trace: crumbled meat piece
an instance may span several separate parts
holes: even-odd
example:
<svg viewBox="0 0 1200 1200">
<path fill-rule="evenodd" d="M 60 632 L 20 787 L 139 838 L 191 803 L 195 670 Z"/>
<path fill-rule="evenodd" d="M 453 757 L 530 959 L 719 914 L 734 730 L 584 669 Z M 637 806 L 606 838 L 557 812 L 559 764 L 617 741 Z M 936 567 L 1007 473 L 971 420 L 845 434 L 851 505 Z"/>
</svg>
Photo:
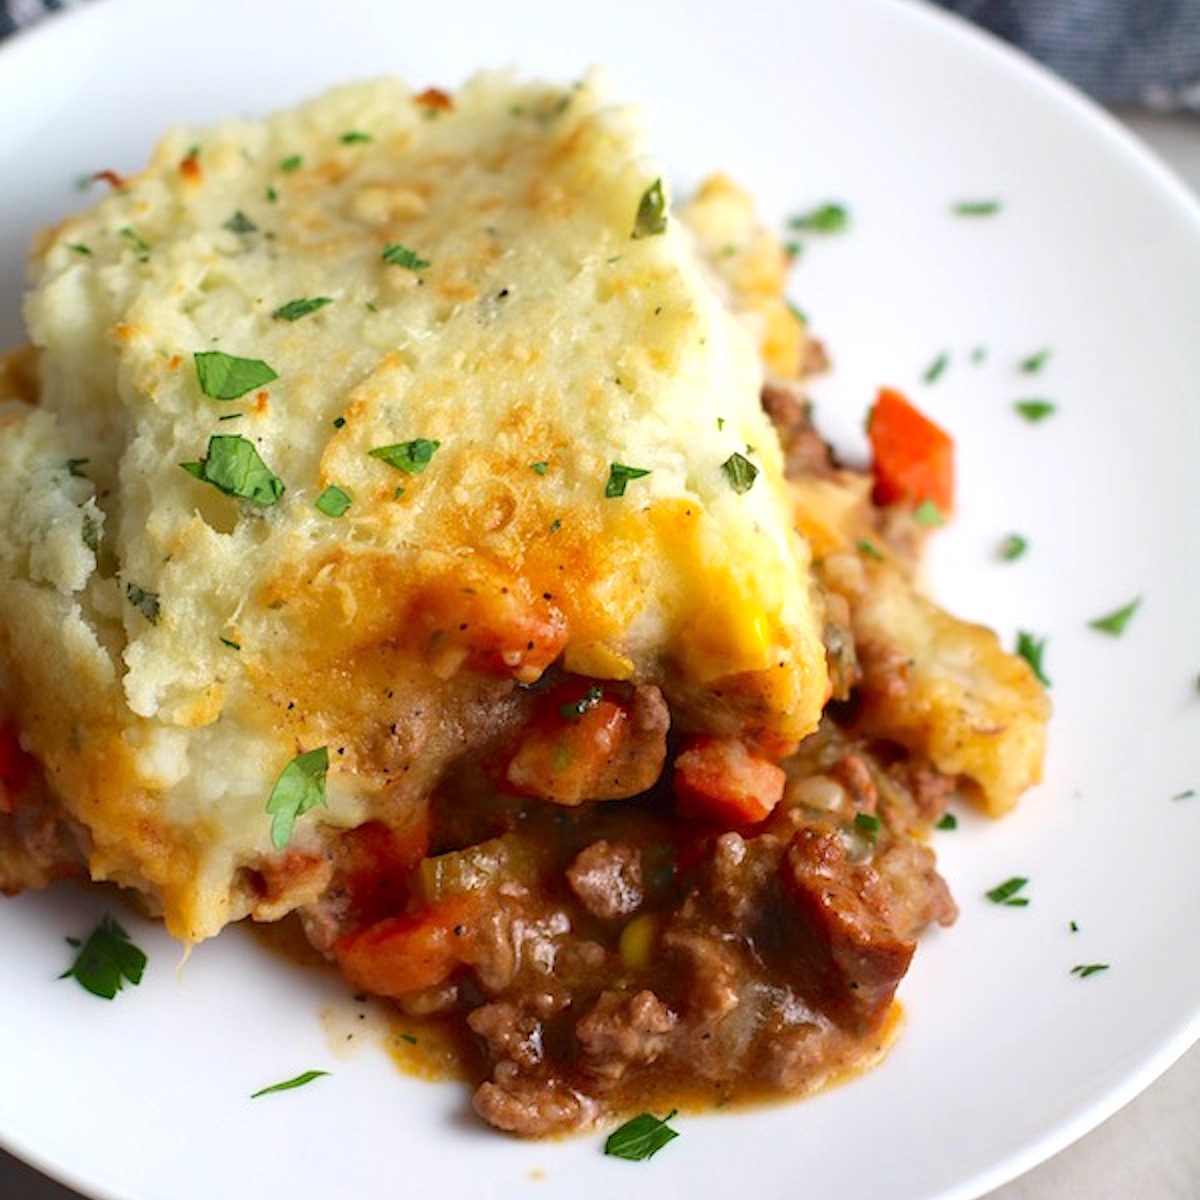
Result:
<svg viewBox="0 0 1200 1200">
<path fill-rule="evenodd" d="M 927 926 L 933 922 L 947 927 L 957 919 L 958 909 L 946 883 L 937 870 L 934 852 L 928 846 L 912 841 L 897 841 L 877 856 L 874 865 L 889 894 L 889 918 L 893 929 L 904 938 L 914 938 Z"/>
<path fill-rule="evenodd" d="M 874 813 L 878 799 L 878 791 L 873 774 L 861 755 L 847 754 L 838 759 L 829 769 L 828 774 L 843 785 L 850 794 L 858 811 Z"/>
<path fill-rule="evenodd" d="M 632 845 L 600 839 L 579 853 L 566 872 L 568 883 L 587 911 L 598 918 L 610 920 L 630 915 L 640 907 L 644 899 L 643 879 L 640 850 Z"/>
<path fill-rule="evenodd" d="M 868 1029 L 880 1024 L 910 963 L 916 944 L 896 932 L 891 921 L 886 890 L 872 865 L 850 863 L 838 830 L 834 826 L 810 825 L 798 831 L 784 857 L 784 879 L 800 918 L 795 927 L 801 953 L 808 959 L 821 1004 L 837 1022 L 854 1029 Z"/>
<path fill-rule="evenodd" d="M 677 1025 L 677 1017 L 651 990 L 644 989 L 631 996 L 611 991 L 602 993 L 592 1011 L 577 1023 L 576 1033 L 586 1068 L 592 1074 L 610 1080 L 619 1079 L 630 1067 L 653 1063 L 667 1047 L 669 1035 Z"/>
<path fill-rule="evenodd" d="M 499 1129 L 524 1137 L 544 1137 L 566 1131 L 577 1131 L 593 1125 L 601 1111 L 598 1102 L 558 1080 L 546 1080 L 539 1077 L 519 1077 L 498 1069 L 498 1080 L 484 1082 L 477 1088 L 473 1100 L 474 1109 L 484 1120 Z"/>
<path fill-rule="evenodd" d="M 502 1001 L 483 1005 L 471 1012 L 466 1019 L 470 1029 L 485 1041 L 490 1055 L 497 1061 L 510 1061 L 525 1069 L 536 1067 L 543 1060 L 542 1023 L 538 1016 L 525 1010 L 514 1002 Z"/>
<path fill-rule="evenodd" d="M 777 431 L 784 453 L 785 473 L 789 478 L 804 475 L 831 476 L 836 467 L 830 448 L 815 429 L 811 419 L 811 407 L 799 385 L 787 381 L 773 380 L 764 385 L 761 396 L 762 405 Z"/>
</svg>

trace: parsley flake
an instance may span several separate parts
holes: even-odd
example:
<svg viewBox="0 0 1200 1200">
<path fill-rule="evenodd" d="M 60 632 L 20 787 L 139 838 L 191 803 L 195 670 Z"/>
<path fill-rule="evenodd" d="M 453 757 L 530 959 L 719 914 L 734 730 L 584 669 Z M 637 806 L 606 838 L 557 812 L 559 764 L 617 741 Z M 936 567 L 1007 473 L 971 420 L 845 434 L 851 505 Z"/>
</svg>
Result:
<svg viewBox="0 0 1200 1200">
<path fill-rule="evenodd" d="M 1071 974 L 1081 978 L 1085 978 L 1097 973 L 1110 969 L 1110 965 L 1106 963 L 1089 963 L 1085 964 L 1078 964 L 1071 968 Z"/>
<path fill-rule="evenodd" d="M 1031 632 L 1018 630 L 1016 648 L 1016 653 L 1028 663 L 1038 680 L 1046 687 L 1051 687 L 1050 681 L 1044 672 L 1044 658 L 1047 641 L 1046 637 L 1039 638 Z"/>
<path fill-rule="evenodd" d="M 134 249 L 138 262 L 148 262 L 151 247 L 132 227 L 126 226 L 119 230 L 119 235 Z"/>
<path fill-rule="evenodd" d="M 530 464 L 530 469 L 539 475 L 545 475 L 548 469 L 548 461 L 535 461 Z"/>
<path fill-rule="evenodd" d="M 384 262 L 389 264 L 403 267 L 412 270 L 419 270 L 431 266 L 430 261 L 423 258 L 413 250 L 399 243 L 390 243 L 385 246 L 381 256 Z"/>
<path fill-rule="evenodd" d="M 936 528 L 945 525 L 945 517 L 934 502 L 926 498 L 918 505 L 913 514 L 914 519 L 918 525 L 924 528 Z"/>
<path fill-rule="evenodd" d="M 826 202 L 806 212 L 791 217 L 788 221 L 788 227 L 794 230 L 824 233 L 843 232 L 849 226 L 849 212 L 845 205 L 837 202 Z"/>
<path fill-rule="evenodd" d="M 335 485 L 330 485 L 324 489 L 315 501 L 315 506 L 320 512 L 329 517 L 336 518 L 343 516 L 349 509 L 353 501 L 351 495 L 341 488 Z"/>
<path fill-rule="evenodd" d="M 329 1072 L 322 1070 L 308 1070 L 290 1079 L 262 1088 L 251 1094 L 250 1098 L 254 1099 L 266 1095 L 295 1089 L 306 1085 L 321 1077 L 329 1076 Z"/>
<path fill-rule="evenodd" d="M 600 702 L 603 697 L 603 689 L 598 685 L 591 685 L 579 699 L 564 703 L 559 708 L 559 712 L 564 720 L 575 722 L 580 720 L 584 714 Z"/>
<path fill-rule="evenodd" d="M 650 1158 L 679 1134 L 667 1124 L 676 1114 L 677 1110 L 673 1110 L 662 1119 L 648 1113 L 642 1113 L 621 1125 L 608 1136 L 604 1144 L 604 1154 L 633 1161 L 641 1161 Z"/>
<path fill-rule="evenodd" d="M 605 489 L 605 498 L 615 498 L 624 496 L 627 484 L 631 480 L 644 477 L 650 474 L 650 469 L 639 468 L 612 461 Z"/>
<path fill-rule="evenodd" d="M 93 252 L 86 244 L 80 243 L 67 243 L 67 248 L 82 256 L 92 256 Z"/>
<path fill-rule="evenodd" d="M 226 494 L 263 507 L 270 507 L 277 503 L 285 491 L 284 484 L 266 465 L 251 442 L 241 435 L 214 435 L 209 440 L 206 457 L 198 462 L 184 462 L 179 465 L 197 478 L 216 487 Z"/>
<path fill-rule="evenodd" d="M 931 384 L 937 381 L 945 371 L 949 363 L 949 356 L 945 351 L 937 356 L 926 370 L 923 377 L 924 383 Z"/>
<path fill-rule="evenodd" d="M 667 227 L 666 202 L 661 178 L 654 181 L 643 193 L 640 199 L 631 236 L 636 239 L 660 235 L 665 232 Z"/>
<path fill-rule="evenodd" d="M 855 829 L 866 837 L 869 841 L 874 842 L 881 828 L 880 818 L 874 814 L 867 812 L 857 812 L 854 818 Z"/>
<path fill-rule="evenodd" d="M 223 229 L 241 235 L 257 232 L 258 226 L 239 209 L 228 220 L 223 223 Z"/>
<path fill-rule="evenodd" d="M 1001 544 L 999 552 L 1001 558 L 1005 561 L 1014 561 L 1020 558 L 1025 554 L 1028 547 L 1027 539 L 1018 534 L 1012 533 L 1007 535 Z"/>
<path fill-rule="evenodd" d="M 131 942 L 123 927 L 110 916 L 106 915 L 81 945 L 76 939 L 68 938 L 68 943 L 78 949 L 74 962 L 59 978 L 73 978 L 86 990 L 99 997 L 111 1000 L 128 984 L 136 987 L 141 981 L 147 960 L 143 951 Z"/>
<path fill-rule="evenodd" d="M 194 358 L 200 390 L 209 398 L 225 401 L 238 398 L 277 379 L 279 375 L 263 360 L 235 356 L 219 351 L 194 352 Z"/>
<path fill-rule="evenodd" d="M 157 625 L 161 610 L 159 594 L 148 591 L 131 582 L 126 585 L 126 597 L 130 604 L 140 612 L 150 624 Z"/>
<path fill-rule="evenodd" d="M 334 301 L 332 297 L 318 296 L 320 297 L 298 298 L 287 302 L 275 309 L 271 315 L 273 319 L 293 322 L 320 309 Z"/>
<path fill-rule="evenodd" d="M 759 469 L 748 458 L 737 452 L 733 452 L 721 465 L 721 469 L 734 492 L 738 494 L 743 494 L 749 491 L 753 485 L 759 473 Z"/>
<path fill-rule="evenodd" d="M 986 898 L 994 903 L 1009 906 L 1027 906 L 1029 902 L 1028 898 L 1019 894 L 1028 883 L 1028 879 L 1024 877 L 1014 876 L 986 892 Z"/>
<path fill-rule="evenodd" d="M 992 216 L 998 213 L 1002 207 L 1001 201 L 994 199 L 984 199 L 980 200 L 965 200 L 954 203 L 950 209 L 955 216 L 971 217 Z"/>
<path fill-rule="evenodd" d="M 1120 636 L 1139 607 L 1142 597 L 1138 597 L 1122 607 L 1088 622 L 1090 628 L 1114 637 Z"/>
<path fill-rule="evenodd" d="M 370 455 L 397 469 L 413 475 L 423 473 L 440 445 L 440 441 L 426 438 L 418 438 L 409 441 L 376 447 L 369 451 Z"/>
<path fill-rule="evenodd" d="M 958 820 L 955 814 L 951 812 L 944 812 L 935 825 L 936 830 L 951 831 L 958 829 Z"/>
<path fill-rule="evenodd" d="M 279 161 L 278 168 L 285 173 L 291 173 L 297 171 L 303 164 L 303 157 L 297 153 L 286 157 Z"/>
<path fill-rule="evenodd" d="M 1048 348 L 1044 348 L 1022 359 L 1019 365 L 1021 371 L 1027 374 L 1035 374 L 1041 371 L 1053 352 Z"/>
<path fill-rule="evenodd" d="M 883 561 L 884 557 L 883 553 L 869 540 L 865 538 L 859 538 L 856 544 L 858 551 L 867 557 L 879 561 Z"/>
<path fill-rule="evenodd" d="M 349 130 L 340 135 L 339 141 L 344 145 L 369 143 L 373 141 L 372 135 L 364 131 L 356 130 Z"/>
<path fill-rule="evenodd" d="M 1023 399 L 1014 402 L 1013 407 L 1017 414 L 1030 423 L 1037 423 L 1044 420 L 1056 412 L 1056 406 L 1053 402 L 1043 399 Z"/>
<path fill-rule="evenodd" d="M 273 846 L 278 850 L 284 849 L 290 839 L 297 818 L 314 807 L 326 804 L 326 778 L 329 762 L 328 749 L 323 746 L 298 755 L 286 765 L 275 782 L 266 804 L 266 812 L 272 815 L 271 838 Z"/>
</svg>

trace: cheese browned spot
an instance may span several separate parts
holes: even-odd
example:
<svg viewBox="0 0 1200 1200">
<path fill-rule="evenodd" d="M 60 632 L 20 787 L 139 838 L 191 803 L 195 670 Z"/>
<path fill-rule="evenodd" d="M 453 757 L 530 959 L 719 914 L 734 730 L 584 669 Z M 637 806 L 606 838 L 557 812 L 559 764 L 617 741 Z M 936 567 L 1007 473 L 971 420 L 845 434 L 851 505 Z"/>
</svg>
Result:
<svg viewBox="0 0 1200 1200">
<path fill-rule="evenodd" d="M 763 348 L 774 365 L 797 359 L 802 336 L 762 286 L 751 245 L 740 258 L 744 279 L 720 279 L 673 212 L 660 235 L 632 237 L 641 197 L 666 174 L 649 153 L 637 113 L 610 103 L 596 79 L 563 90 L 486 74 L 438 106 L 391 80 L 342 89 L 275 116 L 171 133 L 141 172 L 41 243 L 26 313 L 38 360 L 38 407 L 6 406 L 0 443 L 0 646 L 23 745 L 44 764 L 52 792 L 78 830 L 92 874 L 141 889 L 182 939 L 203 939 L 263 901 L 248 882 L 281 876 L 264 804 L 279 773 L 301 751 L 329 747 L 327 802 L 298 819 L 288 852 L 318 857 L 332 834 L 373 819 L 401 828 L 448 765 L 528 718 L 528 689 L 553 669 L 663 691 L 678 729 L 736 736 L 776 753 L 815 729 L 829 688 L 805 545 L 793 530 L 778 444 L 759 406 Z M 204 393 L 195 355 L 216 353 L 266 364 L 274 376 L 229 400 Z M 258 501 L 215 470 L 216 446 L 252 458 L 280 485 Z M 308 869 L 271 888 L 270 916 L 312 899 L 324 879 Z M 371 451 L 416 442 L 437 447 L 412 471 Z M 721 465 L 737 452 L 759 469 L 749 490 L 732 489 Z M 614 464 L 643 470 L 615 497 L 604 489 Z M 334 518 L 314 503 L 331 486 L 351 499 Z"/>
</svg>

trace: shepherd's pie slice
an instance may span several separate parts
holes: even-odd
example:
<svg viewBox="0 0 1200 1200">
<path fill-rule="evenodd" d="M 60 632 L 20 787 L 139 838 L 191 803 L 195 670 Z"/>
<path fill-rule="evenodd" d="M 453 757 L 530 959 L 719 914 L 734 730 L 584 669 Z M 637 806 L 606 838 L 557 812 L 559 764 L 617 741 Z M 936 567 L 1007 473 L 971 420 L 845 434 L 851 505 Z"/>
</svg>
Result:
<svg viewBox="0 0 1200 1200">
<path fill-rule="evenodd" d="M 816 727 L 829 687 L 804 546 L 792 530 L 778 442 L 761 408 L 763 321 L 730 300 L 673 211 L 664 170 L 647 152 L 638 114 L 610 103 L 596 79 L 565 90 L 481 75 L 453 97 L 385 81 L 337 90 L 287 113 L 168 135 L 144 172 L 120 181 L 89 211 L 58 226 L 38 248 L 26 318 L 36 351 L 36 405 L 13 401 L 0 412 L 0 637 L 9 706 L 25 748 L 45 767 L 47 806 L 66 814 L 90 873 L 143 891 L 178 937 L 194 942 L 247 913 L 275 917 L 317 896 L 329 881 L 326 847 L 339 832 L 372 821 L 402 831 L 451 763 L 521 728 L 546 681 L 562 672 L 666 699 L 676 729 L 732 735 L 776 758 Z M 612 795 L 644 786 L 644 770 L 615 771 L 602 783 Z M 628 710 L 648 727 L 660 720 L 649 702 Z"/>
</svg>

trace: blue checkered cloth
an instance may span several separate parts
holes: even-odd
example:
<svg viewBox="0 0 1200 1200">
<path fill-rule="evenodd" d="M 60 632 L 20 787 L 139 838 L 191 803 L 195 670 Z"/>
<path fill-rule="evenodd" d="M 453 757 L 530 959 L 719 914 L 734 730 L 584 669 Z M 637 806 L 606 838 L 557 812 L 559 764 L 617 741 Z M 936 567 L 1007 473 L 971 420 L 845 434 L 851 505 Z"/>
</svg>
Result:
<svg viewBox="0 0 1200 1200">
<path fill-rule="evenodd" d="M 1200 111 L 1200 0 L 933 0 L 942 7 L 963 16 L 1017 46 L 1103 104 Z M 51 13 L 76 6 L 85 0 L 0 0 L 0 38 Z"/>
</svg>

